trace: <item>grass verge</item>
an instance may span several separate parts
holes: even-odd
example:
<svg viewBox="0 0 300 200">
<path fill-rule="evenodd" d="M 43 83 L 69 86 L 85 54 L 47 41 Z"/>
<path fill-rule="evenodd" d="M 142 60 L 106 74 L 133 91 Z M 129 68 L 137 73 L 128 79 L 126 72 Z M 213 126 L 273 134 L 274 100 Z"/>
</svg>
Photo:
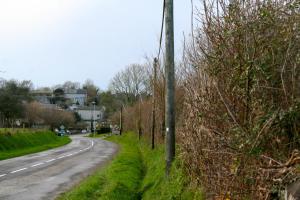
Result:
<svg viewBox="0 0 300 200">
<path fill-rule="evenodd" d="M 15 132 L 8 131 L 6 132 L 2 130 L 0 134 L 0 160 L 11 158 L 28 154 L 34 153 L 64 145 L 70 142 L 72 140 L 68 137 L 62 137 L 56 136 L 54 132 L 48 131 L 41 131 L 23 130 L 13 131 Z"/>
<path fill-rule="evenodd" d="M 151 200 L 155 199 L 160 200 L 200 200 L 204 199 L 204 198 L 200 189 L 193 187 L 188 177 L 184 174 L 183 166 L 181 160 L 177 157 L 173 163 L 170 174 L 168 178 L 165 175 L 165 154 L 163 145 L 158 145 L 155 150 L 151 150 L 149 145 L 143 144 L 141 149 L 143 157 L 144 163 L 146 171 L 142 184 L 141 188 L 142 192 L 142 200 Z"/>
<path fill-rule="evenodd" d="M 202 199 L 201 193 L 196 189 L 191 187 L 188 180 L 184 174 L 179 160 L 176 160 L 173 165 L 169 179 L 165 179 L 164 158 L 164 150 L 163 146 L 158 146 L 155 150 L 151 150 L 149 145 L 144 142 L 139 142 L 136 136 L 132 133 L 127 133 L 121 136 L 112 136 L 107 139 L 120 145 L 120 152 L 110 164 L 104 168 L 100 169 L 69 191 L 57 199 L 62 200 L 87 200 L 91 199 L 112 200 L 138 200 L 142 199 L 149 200 L 154 200 L 183 199 L 190 200 L 195 199 L 199 200 Z"/>
</svg>

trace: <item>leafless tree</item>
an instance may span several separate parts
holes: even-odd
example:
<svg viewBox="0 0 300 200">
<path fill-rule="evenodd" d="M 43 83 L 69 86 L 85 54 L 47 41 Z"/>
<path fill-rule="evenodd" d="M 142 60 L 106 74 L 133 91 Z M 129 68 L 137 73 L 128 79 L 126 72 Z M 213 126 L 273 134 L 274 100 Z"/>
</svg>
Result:
<svg viewBox="0 0 300 200">
<path fill-rule="evenodd" d="M 58 127 L 61 125 L 70 126 L 74 124 L 75 122 L 75 118 L 73 113 L 63 110 L 59 110 L 51 108 L 47 108 L 43 107 L 40 103 L 36 102 L 30 102 L 25 105 L 25 110 L 24 115 L 25 113 L 25 118 L 29 124 L 30 125 L 37 124 L 41 124 L 48 125 L 52 128 Z"/>
<path fill-rule="evenodd" d="M 40 104 L 40 103 L 39 103 L 35 101 L 28 103 L 24 105 L 25 109 L 24 114 L 24 116 L 26 120 L 29 124 L 30 126 L 34 124 L 41 123 L 43 122 L 42 115 L 42 114 L 44 111 L 44 110 Z"/>
<path fill-rule="evenodd" d="M 126 98 L 127 103 L 132 103 L 132 102 L 137 100 L 139 96 L 140 95 L 149 93 L 150 83 L 150 77 L 147 71 L 146 65 L 136 64 L 132 64 L 128 66 L 127 65 L 126 69 L 116 74 L 113 79 L 112 79 L 109 87 L 111 91 L 115 93 L 123 94 L 127 97 Z"/>
<path fill-rule="evenodd" d="M 75 118 L 73 113 L 68 111 L 52 109 L 44 109 L 43 113 L 42 114 L 42 118 L 45 124 L 50 126 L 52 129 L 61 125 L 67 126 L 72 126 L 75 122 Z"/>
</svg>

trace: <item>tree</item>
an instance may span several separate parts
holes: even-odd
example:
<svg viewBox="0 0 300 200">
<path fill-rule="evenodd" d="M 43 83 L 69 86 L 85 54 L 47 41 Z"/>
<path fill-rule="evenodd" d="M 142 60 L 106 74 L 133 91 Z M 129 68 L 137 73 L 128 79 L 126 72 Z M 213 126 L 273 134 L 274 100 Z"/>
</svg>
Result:
<svg viewBox="0 0 300 200">
<path fill-rule="evenodd" d="M 138 97 L 143 94 L 149 94 L 150 77 L 147 72 L 146 67 L 145 65 L 136 64 L 132 64 L 128 66 L 127 65 L 126 69 L 116 74 L 111 81 L 109 87 L 112 92 L 116 94 L 124 94 L 125 98 L 125 104 L 131 104 L 136 101 L 137 101 Z"/>
<path fill-rule="evenodd" d="M 97 99 L 99 89 L 94 83 L 92 80 L 88 79 L 87 79 L 83 85 L 83 90 L 84 88 L 87 92 L 87 104 L 92 104 L 90 103 L 95 102 L 97 106 L 99 102 L 98 101 L 98 97 Z"/>
<path fill-rule="evenodd" d="M 31 102 L 30 102 L 24 105 L 25 110 L 24 111 L 24 116 L 30 127 L 35 124 L 42 123 L 43 123 L 42 114 L 45 110 L 41 105 L 41 104 L 35 101 Z"/>
<path fill-rule="evenodd" d="M 52 89 L 49 87 L 40 87 L 35 90 L 39 91 L 50 92 L 52 92 Z"/>
<path fill-rule="evenodd" d="M 82 119 L 80 115 L 76 112 L 74 112 L 74 116 L 75 120 L 76 123 L 80 122 Z"/>
<path fill-rule="evenodd" d="M 62 125 L 67 126 L 65 127 L 73 126 L 76 122 L 81 120 L 79 115 L 76 113 L 66 111 L 62 110 L 59 110 L 51 108 L 47 108 L 43 107 L 39 102 L 34 101 L 32 102 L 26 103 L 24 106 L 24 117 L 27 122 L 28 122 L 29 126 L 31 126 L 35 124 L 41 124 L 48 125 L 53 129 Z"/>
<path fill-rule="evenodd" d="M 0 91 L 0 114 L 2 118 L 4 126 L 9 126 L 7 125 L 13 126 L 15 119 L 20 118 L 23 116 L 24 112 L 24 108 L 23 103 L 27 101 L 31 101 L 31 96 L 30 91 L 32 88 L 32 83 L 29 81 L 24 81 L 20 82 L 13 80 L 7 81 L 3 80 L 2 82 L 1 80 Z"/>
<path fill-rule="evenodd" d="M 122 104 L 121 102 L 121 98 L 118 94 L 114 94 L 110 91 L 106 91 L 104 92 L 100 92 L 98 97 L 99 105 L 103 107 L 104 107 L 105 111 L 104 112 L 104 119 L 105 119 L 109 118 L 112 114 L 118 110 Z"/>
<path fill-rule="evenodd" d="M 60 97 L 64 95 L 64 91 L 63 88 L 58 88 L 53 91 L 55 92 L 53 92 L 55 97 Z"/>
<path fill-rule="evenodd" d="M 44 109 L 44 110 L 41 116 L 44 121 L 45 124 L 50 125 L 51 129 L 55 129 L 53 128 L 58 127 L 61 125 L 65 125 L 63 126 L 67 127 L 71 126 L 75 124 L 75 118 L 73 113 L 68 111 L 52 109 Z"/>
<path fill-rule="evenodd" d="M 75 89 L 79 89 L 80 87 L 80 83 L 78 82 L 66 81 L 62 86 L 62 87 L 64 90 Z"/>
<path fill-rule="evenodd" d="M 51 100 L 52 103 L 55 104 L 62 106 L 60 107 L 65 107 L 66 104 L 65 104 L 67 100 L 64 95 L 65 93 L 63 88 L 58 88 L 53 91 L 54 96 Z"/>
</svg>

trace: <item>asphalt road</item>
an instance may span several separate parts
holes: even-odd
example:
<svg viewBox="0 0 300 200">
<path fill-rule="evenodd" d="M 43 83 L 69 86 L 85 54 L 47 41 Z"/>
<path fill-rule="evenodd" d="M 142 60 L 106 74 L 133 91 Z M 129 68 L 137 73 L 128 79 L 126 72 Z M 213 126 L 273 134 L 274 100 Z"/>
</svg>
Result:
<svg viewBox="0 0 300 200">
<path fill-rule="evenodd" d="M 66 146 L 42 152 L 6 160 L 0 162 L 0 199 L 15 200 L 22 200 L 53 199 L 91 173 L 96 168 L 102 165 L 107 161 L 111 159 L 113 155 L 117 152 L 117 146 L 112 143 L 98 139 L 94 139 L 81 136 L 71 136 L 72 142 Z"/>
</svg>

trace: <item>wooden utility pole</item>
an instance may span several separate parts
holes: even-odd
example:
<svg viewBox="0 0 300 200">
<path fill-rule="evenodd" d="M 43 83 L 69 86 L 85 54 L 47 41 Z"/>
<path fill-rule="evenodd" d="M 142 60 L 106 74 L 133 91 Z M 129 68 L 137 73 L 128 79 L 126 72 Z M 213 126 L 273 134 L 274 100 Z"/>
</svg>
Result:
<svg viewBox="0 0 300 200">
<path fill-rule="evenodd" d="M 166 13 L 165 22 L 165 42 L 166 48 L 165 50 L 166 54 L 165 63 L 166 85 L 166 111 L 165 109 L 166 117 L 166 171 L 166 175 L 169 175 L 172 162 L 174 160 L 175 154 L 175 102 L 174 98 L 175 94 L 175 89 L 174 66 L 174 30 L 173 7 L 173 0 L 165 0 L 165 15 Z"/>
<path fill-rule="evenodd" d="M 138 116 L 138 131 L 139 141 L 141 138 L 142 133 L 141 122 L 141 103 L 142 99 L 141 98 L 141 94 L 139 97 L 139 101 Z"/>
<path fill-rule="evenodd" d="M 120 111 L 120 135 L 122 135 L 123 127 L 123 106 L 122 104 Z"/>
<path fill-rule="evenodd" d="M 156 123 L 155 119 L 156 111 L 156 88 L 157 72 L 157 66 L 158 62 L 157 58 L 154 58 L 153 70 L 154 74 L 153 77 L 153 81 L 152 98 L 152 121 L 151 138 L 151 148 L 154 149 L 155 147 L 155 129 Z"/>
</svg>

